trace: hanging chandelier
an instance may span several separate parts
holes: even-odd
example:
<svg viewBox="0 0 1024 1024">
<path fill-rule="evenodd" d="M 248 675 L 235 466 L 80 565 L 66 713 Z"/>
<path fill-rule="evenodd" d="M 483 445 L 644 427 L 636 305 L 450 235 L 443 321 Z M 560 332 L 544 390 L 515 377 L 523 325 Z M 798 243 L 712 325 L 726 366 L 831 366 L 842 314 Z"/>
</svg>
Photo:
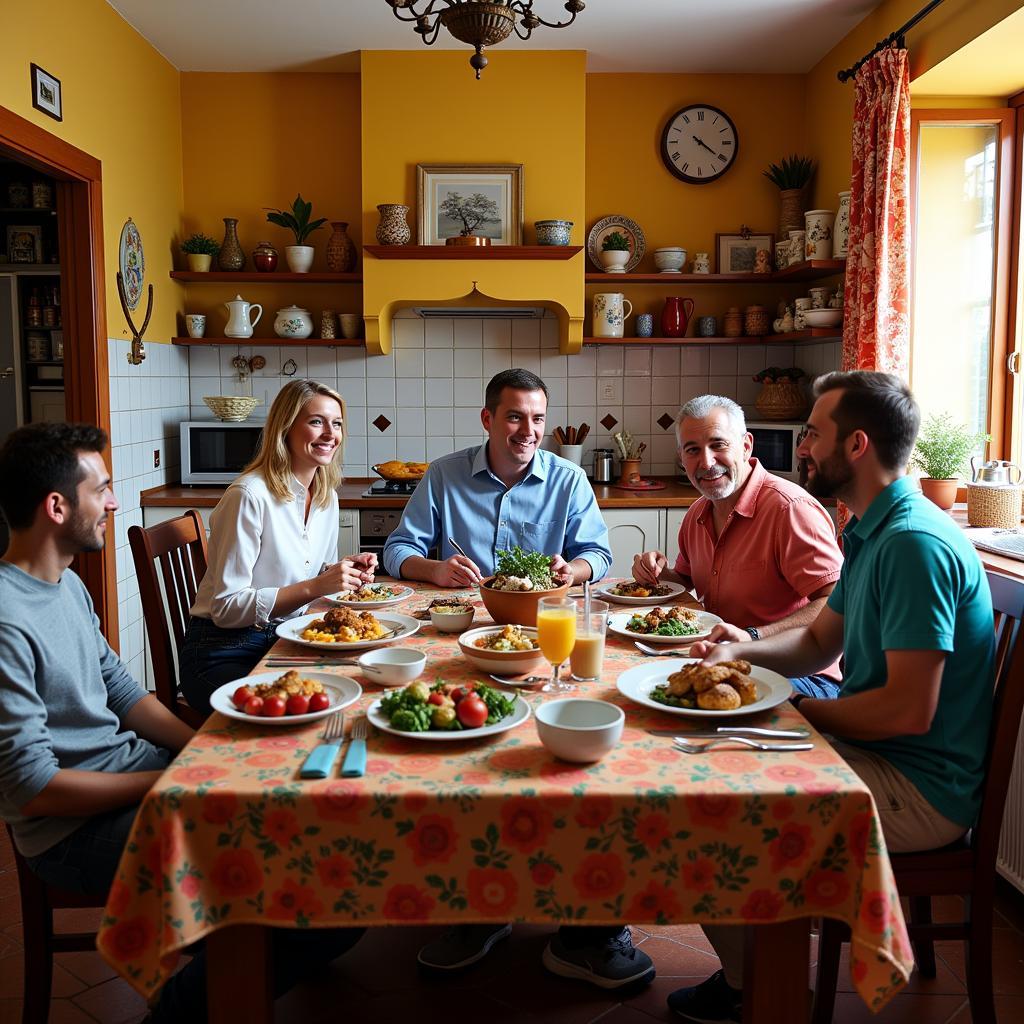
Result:
<svg viewBox="0 0 1024 1024">
<path fill-rule="evenodd" d="M 520 39 L 529 39 L 533 30 L 541 25 L 552 28 L 567 27 L 575 21 L 577 14 L 586 8 L 583 0 L 566 0 L 564 7 L 571 17 L 559 23 L 546 21 L 533 12 L 534 0 L 386 0 L 399 20 L 416 23 L 414 31 L 421 36 L 425 45 L 433 45 L 443 25 L 453 37 L 474 47 L 476 53 L 469 59 L 478 79 L 488 60 L 483 51 L 484 46 L 494 46 L 510 36 L 513 30 Z"/>
</svg>

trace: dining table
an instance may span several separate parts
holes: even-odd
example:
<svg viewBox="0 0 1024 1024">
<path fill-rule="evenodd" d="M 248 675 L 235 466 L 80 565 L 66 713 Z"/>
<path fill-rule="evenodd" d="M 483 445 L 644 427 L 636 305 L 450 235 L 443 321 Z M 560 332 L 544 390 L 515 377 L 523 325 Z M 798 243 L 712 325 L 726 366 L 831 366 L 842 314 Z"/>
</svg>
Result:
<svg viewBox="0 0 1024 1024">
<path fill-rule="evenodd" d="M 872 793 L 827 741 L 788 701 L 752 717 L 722 721 L 778 728 L 809 727 L 811 750 L 766 752 L 726 746 L 691 755 L 656 730 L 685 735 L 708 722 L 640 705 L 617 690 L 619 674 L 642 663 L 671 665 L 640 653 L 626 638 L 608 633 L 600 680 L 578 684 L 574 695 L 612 702 L 626 711 L 621 741 L 597 764 L 558 761 L 541 743 L 532 717 L 500 734 L 475 739 L 471 730 L 441 742 L 371 729 L 363 777 L 339 778 L 340 757 L 325 780 L 299 779 L 299 768 L 320 740 L 323 722 L 274 725 L 213 713 L 143 799 L 106 905 L 96 943 L 109 964 L 147 999 L 155 995 L 190 945 L 206 940 L 210 1020 L 272 1021 L 270 929 L 501 922 L 664 925 L 703 923 L 747 925 L 744 1020 L 767 1024 L 807 1019 L 810 926 L 814 917 L 838 918 L 851 928 L 851 982 L 866 1005 L 875 1012 L 903 987 L 914 965 L 911 948 Z M 419 630 L 399 643 L 426 653 L 426 683 L 493 682 L 461 655 L 456 636 L 435 629 L 426 610 L 432 599 L 454 593 L 413 582 L 409 598 L 394 610 L 417 618 Z M 329 651 L 316 650 L 317 671 L 352 678 L 362 686 L 362 697 L 345 712 L 351 724 L 386 692 Z M 280 639 L 267 655 L 276 662 L 309 657 L 312 649 Z M 532 707 L 558 697 L 532 687 L 518 692 Z M 476 594 L 462 594 L 476 608 L 474 626 L 491 623 Z"/>
</svg>

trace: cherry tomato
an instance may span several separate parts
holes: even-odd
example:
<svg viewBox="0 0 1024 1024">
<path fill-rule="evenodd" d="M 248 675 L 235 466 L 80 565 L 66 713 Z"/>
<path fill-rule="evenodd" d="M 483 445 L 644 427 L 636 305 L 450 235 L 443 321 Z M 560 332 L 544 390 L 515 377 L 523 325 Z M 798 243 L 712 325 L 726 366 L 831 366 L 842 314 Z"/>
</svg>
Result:
<svg viewBox="0 0 1024 1024">
<path fill-rule="evenodd" d="M 280 717 L 284 715 L 286 710 L 286 702 L 282 697 L 274 695 L 269 697 L 264 700 L 262 713 L 264 717 Z"/>
<path fill-rule="evenodd" d="M 263 712 L 263 698 L 253 695 L 246 703 L 243 710 L 250 715 L 261 716 Z"/>
<path fill-rule="evenodd" d="M 435 691 L 430 693 L 427 702 L 432 705 L 441 706 L 444 702 L 444 695 L 439 692 Z"/>
<path fill-rule="evenodd" d="M 303 694 L 296 693 L 289 696 L 286 705 L 286 711 L 288 715 L 301 715 L 308 713 L 310 702 L 310 698 Z"/>
<path fill-rule="evenodd" d="M 473 690 L 468 687 L 460 687 L 453 689 L 450 695 L 455 704 L 457 705 L 466 697 L 473 694 Z"/>
<path fill-rule="evenodd" d="M 315 693 L 309 698 L 308 711 L 315 712 L 326 710 L 330 705 L 330 697 L 325 693 Z"/>
<path fill-rule="evenodd" d="M 488 715 L 487 704 L 474 694 L 468 694 L 457 704 L 456 711 L 459 722 L 467 728 L 477 728 L 484 724 Z"/>
<path fill-rule="evenodd" d="M 244 709 L 245 705 L 254 695 L 249 686 L 243 684 L 236 689 L 232 695 L 232 701 L 237 709 Z"/>
</svg>

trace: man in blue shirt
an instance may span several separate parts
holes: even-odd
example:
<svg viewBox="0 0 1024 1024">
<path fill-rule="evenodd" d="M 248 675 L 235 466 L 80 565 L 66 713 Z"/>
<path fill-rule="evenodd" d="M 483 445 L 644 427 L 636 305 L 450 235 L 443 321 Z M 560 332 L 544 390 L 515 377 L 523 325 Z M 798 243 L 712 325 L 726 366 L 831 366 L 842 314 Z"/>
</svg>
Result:
<svg viewBox="0 0 1024 1024">
<path fill-rule="evenodd" d="M 875 796 L 887 848 L 894 853 L 938 848 L 956 840 L 971 827 L 979 810 L 991 716 L 994 672 L 994 633 L 991 597 L 979 558 L 956 524 L 923 496 L 905 470 L 919 427 L 920 411 L 909 389 L 894 376 L 873 372 L 832 373 L 818 380 L 807 435 L 797 452 L 808 464 L 808 489 L 817 496 L 837 496 L 855 513 L 843 534 L 845 561 L 839 582 L 813 624 L 743 646 L 748 661 L 790 675 L 806 675 L 844 653 L 844 678 L 838 699 L 829 702 L 798 695 L 792 699 L 815 727 L 835 738 L 834 745 Z M 669 1007 L 688 1022 L 741 1020 L 743 928 L 710 926 L 705 928 L 724 968 L 700 985 L 670 994 Z M 704 643 L 690 649 L 709 664 L 729 658 L 731 647 Z"/>
<path fill-rule="evenodd" d="M 581 468 L 540 448 L 545 431 L 548 391 L 542 379 L 522 368 L 499 372 L 487 385 L 481 419 L 488 436 L 487 442 L 434 461 L 407 504 L 399 527 L 388 537 L 382 558 L 389 575 L 455 588 L 475 585 L 481 578 L 493 574 L 497 552 L 518 546 L 527 551 L 553 555 L 552 570 L 557 577 L 575 583 L 603 578 L 612 563 L 607 531 L 591 486 Z M 435 547 L 441 553 L 440 561 L 426 557 Z M 455 552 L 449 537 L 463 548 L 466 557 Z"/>
</svg>

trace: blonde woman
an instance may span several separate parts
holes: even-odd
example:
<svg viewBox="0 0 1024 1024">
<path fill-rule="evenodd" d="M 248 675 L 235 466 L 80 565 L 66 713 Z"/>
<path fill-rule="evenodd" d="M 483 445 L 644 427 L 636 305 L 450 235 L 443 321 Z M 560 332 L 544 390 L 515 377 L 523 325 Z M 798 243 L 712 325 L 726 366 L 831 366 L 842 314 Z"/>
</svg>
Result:
<svg viewBox="0 0 1024 1024">
<path fill-rule="evenodd" d="M 338 513 L 336 489 L 341 479 L 341 449 L 344 438 L 343 400 L 335 390 L 311 380 L 293 380 L 283 388 L 271 406 L 257 455 L 227 490 L 211 516 L 208 569 L 199 587 L 180 655 L 181 690 L 191 707 L 208 712 L 210 694 L 224 683 L 247 675 L 274 643 L 276 622 L 299 614 L 313 599 L 373 581 L 377 560 L 374 554 L 356 554 L 337 561 Z"/>
</svg>

